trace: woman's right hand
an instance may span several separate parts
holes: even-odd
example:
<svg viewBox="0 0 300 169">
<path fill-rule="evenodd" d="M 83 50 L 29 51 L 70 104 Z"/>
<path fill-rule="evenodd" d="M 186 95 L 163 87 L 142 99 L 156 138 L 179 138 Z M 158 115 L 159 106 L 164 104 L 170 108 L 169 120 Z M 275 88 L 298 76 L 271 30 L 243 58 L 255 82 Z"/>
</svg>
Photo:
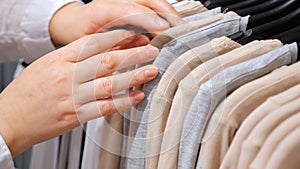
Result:
<svg viewBox="0 0 300 169">
<path fill-rule="evenodd" d="M 114 75 L 110 75 L 116 71 L 137 64 L 145 63 L 154 59 L 158 54 L 158 49 L 149 45 L 127 49 L 119 50 L 110 50 L 113 49 L 125 48 L 135 44 L 137 37 L 133 38 L 133 33 L 125 30 L 118 30 L 105 33 L 99 33 L 82 38 L 66 46 L 48 54 L 34 62 L 0 94 L 0 133 L 6 142 L 11 152 L 13 157 L 35 144 L 65 133 L 70 130 L 89 120 L 110 114 L 130 107 L 137 104 L 144 98 L 144 94 L 140 91 L 133 91 L 128 94 L 118 95 L 114 95 L 131 87 L 142 84 L 155 78 L 158 73 L 157 67 L 150 65 L 132 71 Z M 136 42 L 145 43 L 145 39 L 141 38 Z"/>
</svg>

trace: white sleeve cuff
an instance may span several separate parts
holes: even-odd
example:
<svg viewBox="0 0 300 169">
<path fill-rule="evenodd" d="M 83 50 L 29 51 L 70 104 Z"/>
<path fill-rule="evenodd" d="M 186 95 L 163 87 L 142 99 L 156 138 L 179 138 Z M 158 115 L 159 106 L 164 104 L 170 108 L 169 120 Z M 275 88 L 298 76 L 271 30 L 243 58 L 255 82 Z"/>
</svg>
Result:
<svg viewBox="0 0 300 169">
<path fill-rule="evenodd" d="M 51 40 L 49 33 L 49 23 L 52 17 L 57 10 L 63 6 L 71 2 L 77 1 L 79 0 L 32 0 L 29 4 L 27 9 L 26 9 L 24 17 L 21 23 L 21 30 L 24 38 L 21 39 L 21 44 L 22 46 L 18 49 L 22 49 L 25 51 L 22 56 L 28 64 L 29 63 L 35 60 L 49 52 L 55 50 L 55 48 Z"/>
<path fill-rule="evenodd" d="M 11 154 L 6 144 L 1 135 L 0 136 L 0 163 L 1 169 L 13 169 L 15 168 L 14 165 Z"/>
</svg>

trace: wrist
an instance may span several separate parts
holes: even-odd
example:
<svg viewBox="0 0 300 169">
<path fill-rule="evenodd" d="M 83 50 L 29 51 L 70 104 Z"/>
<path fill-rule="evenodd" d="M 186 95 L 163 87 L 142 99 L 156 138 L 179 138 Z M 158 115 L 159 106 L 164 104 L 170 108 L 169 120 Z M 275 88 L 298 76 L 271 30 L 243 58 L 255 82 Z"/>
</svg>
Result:
<svg viewBox="0 0 300 169">
<path fill-rule="evenodd" d="M 15 131 L 13 128 L 12 124 L 10 123 L 11 121 L 11 114 L 14 114 L 12 108 L 8 105 L 12 105 L 6 103 L 6 99 L 5 101 L 3 97 L 2 99 L 2 94 L 0 94 L 0 134 L 5 142 L 11 153 L 11 156 L 14 157 L 18 154 L 19 154 L 17 149 L 18 149 L 19 145 L 18 145 Z"/>
</svg>

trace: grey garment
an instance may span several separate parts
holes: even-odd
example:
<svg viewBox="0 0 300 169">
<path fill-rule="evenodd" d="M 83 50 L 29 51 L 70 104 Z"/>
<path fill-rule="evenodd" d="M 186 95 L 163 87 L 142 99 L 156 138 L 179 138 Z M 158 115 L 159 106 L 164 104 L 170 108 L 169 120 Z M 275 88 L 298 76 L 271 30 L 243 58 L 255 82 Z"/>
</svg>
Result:
<svg viewBox="0 0 300 169">
<path fill-rule="evenodd" d="M 83 128 L 80 126 L 72 130 L 69 150 L 68 159 L 68 164 L 67 168 L 70 169 L 79 169 L 80 165 L 80 161 L 81 151 L 82 140 Z"/>
<path fill-rule="evenodd" d="M 57 137 L 55 138 L 54 138 L 45 142 L 35 145 L 32 150 L 29 168 L 32 169 L 37 169 L 41 168 L 46 169 L 56 169 L 57 167 L 58 150 L 59 146 L 59 138 Z"/>
<path fill-rule="evenodd" d="M 282 66 L 296 62 L 297 58 L 297 45 L 294 43 L 274 50 L 263 55 L 236 65 L 224 70 L 216 75 L 210 80 L 201 86 L 186 116 L 181 136 L 178 164 L 178 169 L 186 169 L 195 168 L 201 140 L 207 124 L 216 107 L 226 96 L 226 95 L 242 85 L 258 78 Z"/>
<path fill-rule="evenodd" d="M 147 131 L 147 124 L 149 115 L 149 111 L 152 97 L 162 76 L 165 72 L 170 64 L 182 54 L 191 49 L 199 46 L 210 41 L 212 39 L 224 36 L 230 36 L 240 32 L 244 32 L 247 26 L 248 20 L 249 17 L 242 17 L 238 16 L 236 17 L 222 20 L 213 24 L 201 28 L 179 37 L 173 40 L 164 46 L 159 55 L 152 64 L 159 68 L 159 73 L 157 77 L 152 81 L 144 84 L 143 89 L 144 94 L 145 92 L 146 98 L 142 102 L 138 104 L 135 119 L 132 130 L 133 130 L 133 139 L 131 143 L 131 147 L 129 151 L 128 164 L 128 168 L 133 169 L 139 169 L 145 167 L 146 141 Z"/>
<path fill-rule="evenodd" d="M 211 16 L 221 13 L 221 7 L 217 7 L 217 8 L 212 9 L 208 11 L 203 12 L 189 16 L 183 18 L 184 20 L 188 22 L 193 21 L 194 21 L 206 18 L 210 16 Z"/>
<path fill-rule="evenodd" d="M 69 149 L 69 144 L 71 136 L 71 131 L 61 136 L 60 145 L 60 147 L 58 159 L 58 169 L 66 169 L 67 167 L 67 160 Z"/>
</svg>

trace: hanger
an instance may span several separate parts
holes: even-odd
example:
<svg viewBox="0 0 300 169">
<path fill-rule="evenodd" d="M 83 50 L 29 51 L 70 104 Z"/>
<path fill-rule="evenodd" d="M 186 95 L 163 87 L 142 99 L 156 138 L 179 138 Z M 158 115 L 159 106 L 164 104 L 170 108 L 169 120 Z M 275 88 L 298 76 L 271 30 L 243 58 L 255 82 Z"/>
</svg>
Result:
<svg viewBox="0 0 300 169">
<path fill-rule="evenodd" d="M 287 1 L 285 0 L 268 0 L 270 1 L 266 1 L 260 4 L 254 5 L 255 6 L 250 6 L 246 8 L 237 10 L 235 12 L 240 15 L 243 16 L 249 15 L 253 15 L 264 12 L 268 10 L 272 9 L 280 5 L 285 2 Z"/>
<path fill-rule="evenodd" d="M 277 34 L 279 34 L 283 32 L 293 28 L 299 25 L 300 25 L 300 8 L 298 8 L 286 16 L 285 16 L 271 22 L 253 28 L 246 31 L 246 36 L 238 40 L 237 41 L 242 44 L 245 44 L 250 42 L 254 40 L 261 40 L 266 39 Z"/>
<path fill-rule="evenodd" d="M 206 0 L 203 4 L 209 9 L 211 9 L 221 6 L 229 5 L 240 2 L 240 0 Z"/>
<path fill-rule="evenodd" d="M 259 0 L 248 0 L 244 1 L 240 1 L 239 3 L 235 3 L 227 6 L 222 6 L 222 11 L 227 10 L 231 11 L 235 11 L 241 9 L 254 5 L 260 4 L 264 2 L 265 1 Z"/>
<path fill-rule="evenodd" d="M 285 16 L 296 9 L 300 7 L 300 1 L 298 0 L 289 0 L 277 7 L 269 10 L 265 12 L 254 15 L 249 18 L 249 22 L 247 27 L 248 29 L 251 28 L 255 27 L 279 18 Z"/>
</svg>

